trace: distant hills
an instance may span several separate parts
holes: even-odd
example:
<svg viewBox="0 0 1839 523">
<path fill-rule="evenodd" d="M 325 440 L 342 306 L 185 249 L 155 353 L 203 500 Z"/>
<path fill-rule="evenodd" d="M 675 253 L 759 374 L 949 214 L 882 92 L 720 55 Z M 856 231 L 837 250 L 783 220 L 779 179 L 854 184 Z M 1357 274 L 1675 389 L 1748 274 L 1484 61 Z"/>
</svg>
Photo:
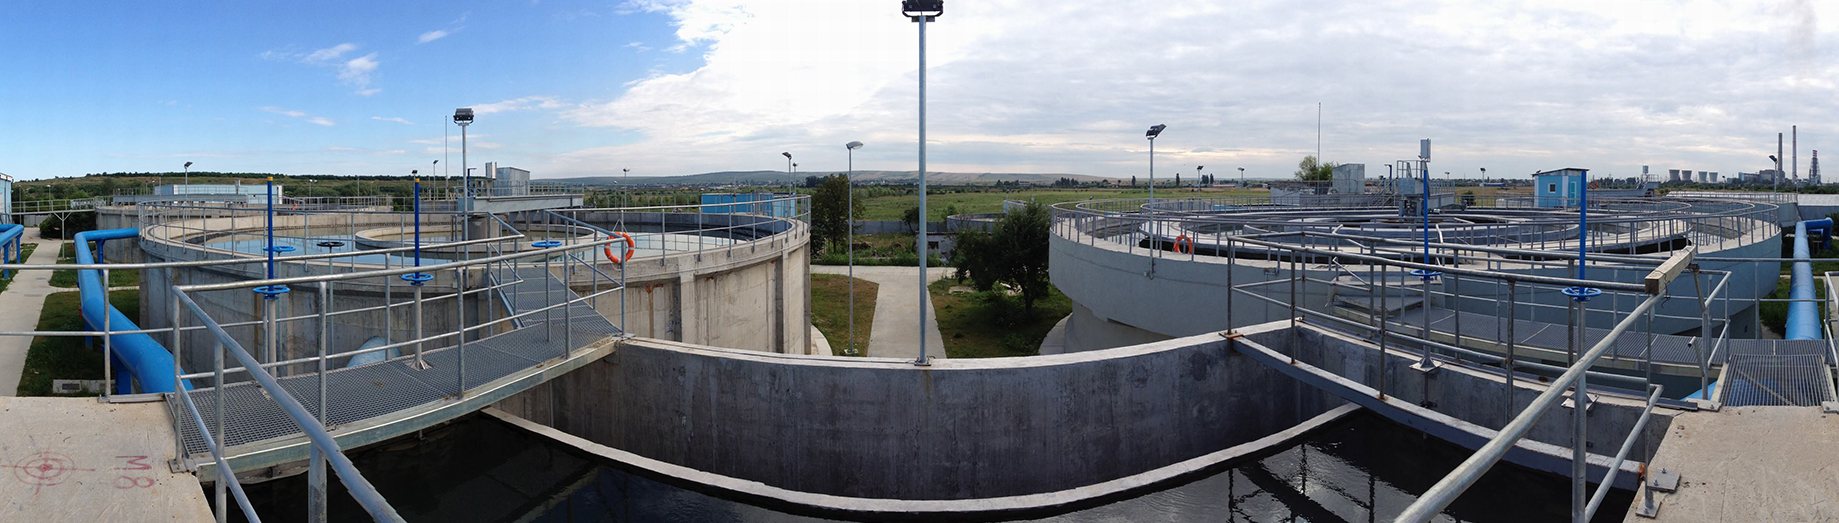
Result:
<svg viewBox="0 0 1839 523">
<path fill-rule="evenodd" d="M 802 185 L 807 176 L 827 176 L 838 172 L 824 171 L 789 173 L 782 171 L 724 171 L 690 175 L 630 177 L 629 182 L 620 176 L 605 176 L 545 179 L 540 181 L 579 183 L 596 186 L 613 186 L 629 183 L 635 186 L 701 186 L 734 185 Z M 958 185 L 993 184 L 999 181 L 1021 181 L 1039 184 L 1050 184 L 1061 178 L 1070 178 L 1084 182 L 1106 181 L 1115 179 L 1098 176 L 1056 173 L 971 173 L 927 172 L 928 184 L 953 184 Z M 852 173 L 858 183 L 915 183 L 918 179 L 918 171 L 872 171 L 863 170 Z"/>
</svg>

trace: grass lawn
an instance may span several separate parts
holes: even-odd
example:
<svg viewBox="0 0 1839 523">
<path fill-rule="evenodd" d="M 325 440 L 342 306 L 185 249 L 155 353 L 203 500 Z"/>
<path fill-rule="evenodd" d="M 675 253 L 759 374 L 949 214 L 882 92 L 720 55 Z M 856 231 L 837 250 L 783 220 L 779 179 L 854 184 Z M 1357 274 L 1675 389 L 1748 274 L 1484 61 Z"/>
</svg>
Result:
<svg viewBox="0 0 1839 523">
<path fill-rule="evenodd" d="M 833 355 L 843 356 L 850 345 L 847 337 L 849 330 L 849 277 L 842 275 L 812 274 L 812 322 L 829 342 Z M 872 327 L 879 284 L 858 278 L 855 282 L 856 301 L 855 306 L 855 346 L 858 350 L 856 355 L 866 355 L 866 348 Z"/>
<path fill-rule="evenodd" d="M 951 358 L 1003 357 L 1035 355 L 1046 335 L 1058 321 L 1071 313 L 1071 300 L 1050 286 L 1049 295 L 1036 302 L 1033 316 L 1026 318 L 1019 297 L 1002 297 L 994 291 L 950 294 L 950 286 L 959 285 L 954 279 L 949 278 L 930 284 L 930 294 L 947 355 Z"/>
<path fill-rule="evenodd" d="M 918 257 L 914 247 L 915 235 L 899 233 L 856 235 L 855 263 L 859 266 L 918 266 Z M 817 265 L 848 265 L 848 252 L 840 248 L 825 252 L 812 262 Z M 940 267 L 948 265 L 934 252 L 929 252 L 928 257 L 928 265 L 932 267 Z"/>
<path fill-rule="evenodd" d="M 20 249 L 21 253 L 19 257 L 22 263 L 29 258 L 36 248 L 38 244 L 34 243 L 23 243 Z M 13 279 L 19 273 L 15 271 L 13 273 L 0 280 L 0 292 L 4 292 L 5 289 L 9 287 Z"/>
<path fill-rule="evenodd" d="M 113 287 L 138 286 L 140 282 L 140 270 L 115 270 L 110 272 L 108 286 Z M 77 270 L 55 270 L 48 281 L 49 285 L 62 288 L 77 288 Z M 74 243 L 65 243 L 56 262 L 60 264 L 75 264 Z"/>
<path fill-rule="evenodd" d="M 103 356 L 100 340 L 86 348 L 84 338 L 68 336 L 46 337 L 34 337 L 30 347 L 17 391 L 18 396 L 50 396 L 52 379 L 103 379 Z M 41 331 L 76 331 L 85 330 L 79 311 L 79 292 L 60 292 L 47 295 L 37 328 Z M 123 290 L 110 292 L 110 302 L 129 318 L 139 318 L 139 303 L 138 290 Z"/>
</svg>

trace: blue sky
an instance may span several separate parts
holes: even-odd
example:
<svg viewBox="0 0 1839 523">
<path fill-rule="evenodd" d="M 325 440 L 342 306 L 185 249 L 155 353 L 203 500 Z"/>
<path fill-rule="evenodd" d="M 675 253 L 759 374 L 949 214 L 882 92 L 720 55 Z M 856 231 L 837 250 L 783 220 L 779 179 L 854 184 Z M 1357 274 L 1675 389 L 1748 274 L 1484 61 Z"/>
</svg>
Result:
<svg viewBox="0 0 1839 523">
<path fill-rule="evenodd" d="M 28 179 L 98 172 L 176 170 L 186 160 L 205 170 L 330 174 L 404 174 L 440 157 L 442 131 L 453 107 L 475 107 L 471 162 L 496 161 L 532 170 L 534 176 L 653 175 L 785 168 L 780 152 L 793 152 L 805 172 L 841 171 L 845 143 L 859 139 L 858 169 L 912 170 L 916 165 L 917 50 L 914 24 L 899 16 L 897 0 L 529 0 L 510 2 L 119 2 L 97 7 L 72 1 L 0 4 L 0 171 Z M 1599 174 L 1634 175 L 1642 165 L 1733 173 L 1764 168 L 1778 133 L 1800 124 L 1802 171 L 1813 148 L 1839 147 L 1839 2 L 1808 0 L 1523 0 L 1312 1 L 1274 0 L 948 0 L 946 14 L 928 30 L 929 168 L 943 171 L 1069 173 L 1123 177 L 1147 175 L 1145 127 L 1168 124 L 1156 147 L 1158 167 L 1283 178 L 1316 146 L 1316 107 L 1323 106 L 1322 149 L 1326 161 L 1367 164 L 1377 174 L 1390 161 L 1415 156 L 1421 137 L 1436 141 L 1431 171 L 1512 177 L 1555 167 L 1586 167 Z"/>
<path fill-rule="evenodd" d="M 389 2 L 111 3 L 106 9 L 75 2 L 16 3 L 0 19 L 0 58 L 10 78 L 0 84 L 0 104 L 14 123 L 0 126 L 0 171 L 27 178 L 128 170 L 177 170 L 184 161 L 195 161 L 197 169 L 361 173 L 397 164 L 403 173 L 434 158 L 425 149 L 440 146 L 443 123 L 454 107 L 536 96 L 581 100 L 616 97 L 629 82 L 653 72 L 692 69 L 700 62 L 697 52 L 661 52 L 677 43 L 667 16 L 599 3 L 556 2 L 431 2 L 399 5 Z M 555 127 L 553 118 L 480 116 L 492 124 L 474 128 L 489 149 L 474 151 L 482 161 L 510 147 L 524 157 L 634 139 L 620 128 Z M 366 57 L 375 62 L 374 71 L 361 61 L 353 72 L 348 62 Z M 456 130 L 453 162 L 459 162 Z"/>
</svg>

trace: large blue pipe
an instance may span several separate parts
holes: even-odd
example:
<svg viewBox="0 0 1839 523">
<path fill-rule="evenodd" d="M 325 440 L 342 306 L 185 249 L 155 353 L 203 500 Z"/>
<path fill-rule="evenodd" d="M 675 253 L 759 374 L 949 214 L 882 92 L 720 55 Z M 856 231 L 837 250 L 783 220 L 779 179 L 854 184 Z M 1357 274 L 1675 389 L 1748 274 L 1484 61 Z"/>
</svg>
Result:
<svg viewBox="0 0 1839 523">
<path fill-rule="evenodd" d="M 1814 281 L 1810 261 L 1811 257 L 1809 227 L 1823 227 L 1830 230 L 1832 222 L 1829 218 L 1820 220 L 1797 222 L 1796 227 L 1790 288 L 1790 299 L 1811 301 L 1790 301 L 1785 328 L 1784 338 L 1790 340 L 1823 340 L 1820 324 L 1819 303 L 1812 301 L 1815 297 Z"/>
<path fill-rule="evenodd" d="M 174 361 L 170 352 L 150 336 L 143 333 L 110 335 L 113 360 L 119 369 L 123 369 L 132 379 L 121 379 L 121 372 L 116 372 L 116 393 L 132 393 L 136 387 L 143 393 L 173 392 L 174 373 Z M 97 269 L 77 270 L 81 314 L 90 330 L 103 330 L 106 313 L 109 331 L 141 330 L 137 324 L 107 302 L 107 289 Z M 106 240 L 138 237 L 138 229 L 126 228 L 83 232 L 74 235 L 76 260 L 79 265 L 90 265 L 95 263 L 89 243 L 94 240 L 99 245 Z M 189 391 L 192 387 L 188 381 L 185 386 Z"/>
<path fill-rule="evenodd" d="M 7 263 L 19 263 L 23 262 L 20 252 L 20 239 L 24 230 L 24 226 L 17 224 L 0 224 L 0 261 Z M 17 271 L 0 271 L 0 277 L 9 276 Z"/>
</svg>

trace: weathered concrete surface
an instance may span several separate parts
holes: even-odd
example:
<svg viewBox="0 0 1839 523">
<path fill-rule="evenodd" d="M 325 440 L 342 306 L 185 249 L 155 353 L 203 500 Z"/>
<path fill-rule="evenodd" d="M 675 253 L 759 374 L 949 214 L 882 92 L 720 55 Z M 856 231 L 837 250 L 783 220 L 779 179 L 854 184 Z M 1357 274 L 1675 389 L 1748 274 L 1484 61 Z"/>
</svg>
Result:
<svg viewBox="0 0 1839 523">
<path fill-rule="evenodd" d="M 651 472 L 718 488 L 743 500 L 763 500 L 774 504 L 787 503 L 845 518 L 882 518 L 910 520 L 969 520 L 1026 518 L 1081 504 L 1095 504 L 1123 498 L 1166 486 L 1168 482 L 1217 472 L 1217 467 L 1239 459 L 1288 447 L 1317 429 L 1342 419 L 1360 410 L 1356 405 L 1342 405 L 1287 429 L 1215 452 L 1168 466 L 1101 483 L 1046 493 L 987 498 L 939 500 L 876 499 L 809 493 L 774 487 L 757 482 L 709 473 L 656 460 L 593 442 L 494 408 L 484 409 L 483 413 L 555 441 L 597 456 Z"/>
<path fill-rule="evenodd" d="M 915 367 L 908 359 L 778 355 L 642 339 L 624 341 L 614 355 L 498 404 L 503 410 L 591 441 L 667 463 L 795 491 L 850 497 L 931 500 L 1000 497 L 1058 491 L 1100 483 L 1175 464 L 1277 432 L 1343 403 L 1338 398 L 1316 395 L 1318 402 L 1297 396 L 1299 384 L 1245 356 L 1232 354 L 1218 335 L 1204 336 L 1107 350 L 1038 357 L 940 360 L 929 367 Z"/>
<path fill-rule="evenodd" d="M 1718 412 L 1696 412 L 1677 416 L 1650 465 L 1680 474 L 1680 485 L 1676 493 L 1654 493 L 1661 505 L 1658 519 L 1640 518 L 1631 507 L 1625 522 L 1745 521 L 1765 522 L 1839 521 L 1839 451 L 1839 417 L 1815 407 L 1726 407 Z M 1642 500 L 1638 495 L 1635 502 L 1637 509 Z"/>
<path fill-rule="evenodd" d="M 173 458 L 174 444 L 170 421 L 164 403 L 104 404 L 90 398 L 0 398 L 0 470 L 0 508 L 0 521 L 212 521 L 212 512 L 197 479 L 189 473 L 172 473 L 166 463 Z"/>
<path fill-rule="evenodd" d="M 919 353 L 919 338 L 922 327 L 919 323 L 920 297 L 917 267 L 859 266 L 854 269 L 855 277 L 877 283 L 879 287 L 876 300 L 876 310 L 866 355 L 874 357 L 918 359 Z M 946 358 L 945 352 L 935 313 L 927 292 L 925 305 L 928 314 L 924 325 L 928 358 Z M 955 269 L 947 268 L 928 268 L 928 284 L 949 277 Z M 848 266 L 815 266 L 811 269 L 816 273 L 833 274 L 848 274 Z"/>
<path fill-rule="evenodd" d="M 47 283 L 53 271 L 20 271 L 2 295 L 6 304 L 6 314 L 0 315 L 0 330 L 13 331 L 35 331 L 42 311 L 44 298 L 54 292 L 75 291 L 52 287 Z M 0 396 L 12 396 L 16 394 L 32 338 L 28 336 L 0 336 Z M 22 235 L 22 242 L 39 244 L 26 263 L 31 264 L 54 264 L 65 240 L 41 238 L 37 228 L 27 228 Z"/>
</svg>

